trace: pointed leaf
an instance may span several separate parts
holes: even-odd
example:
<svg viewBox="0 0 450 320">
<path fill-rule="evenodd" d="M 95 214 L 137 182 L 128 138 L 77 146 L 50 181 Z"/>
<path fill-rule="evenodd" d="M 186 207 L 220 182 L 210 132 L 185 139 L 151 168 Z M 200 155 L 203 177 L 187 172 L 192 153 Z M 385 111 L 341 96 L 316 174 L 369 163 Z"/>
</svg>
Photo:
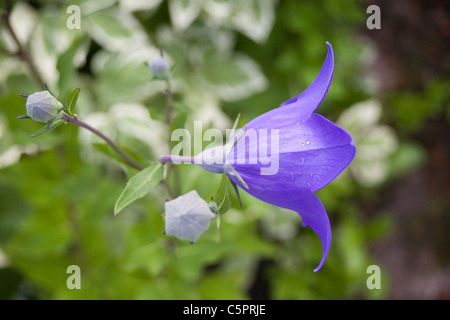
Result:
<svg viewBox="0 0 450 320">
<path fill-rule="evenodd" d="M 78 97 L 80 93 L 80 89 L 78 88 L 73 90 L 68 94 L 67 100 L 67 104 L 66 108 L 68 113 L 72 116 L 74 115 L 73 111 L 76 105 Z"/>
<path fill-rule="evenodd" d="M 180 112 L 174 117 L 170 126 L 171 131 L 173 131 L 179 128 L 184 128 L 188 113 L 188 111 L 184 111 Z"/>
<path fill-rule="evenodd" d="M 173 0 L 169 2 L 169 12 L 172 23 L 175 28 L 182 31 L 186 30 L 193 22 L 197 17 L 201 11 L 202 5 L 202 1 L 190 0 Z"/>
<path fill-rule="evenodd" d="M 30 138 L 34 138 L 35 137 L 51 131 L 63 123 L 64 123 L 64 121 L 63 119 L 59 119 L 57 120 L 52 122 L 48 124 L 47 124 L 39 130 L 34 133 L 30 136 Z"/>
<path fill-rule="evenodd" d="M 224 214 L 231 206 L 231 200 L 228 191 L 227 185 L 226 174 L 223 174 L 221 182 L 214 198 L 215 203 L 216 201 L 217 207 L 217 211 L 218 215 Z"/>
<path fill-rule="evenodd" d="M 56 67 L 59 73 L 58 86 L 60 93 L 67 93 L 76 73 L 76 68 L 74 62 L 75 57 L 79 52 L 84 42 L 85 44 L 87 40 L 84 36 L 80 36 L 73 40 L 72 44 L 59 56 L 57 62 Z"/>
<path fill-rule="evenodd" d="M 173 119 L 170 125 L 170 129 L 172 133 L 173 132 L 178 129 L 183 129 L 185 126 L 186 119 L 189 112 L 187 111 L 182 111 L 178 113 L 177 113 Z M 172 150 L 179 142 L 179 141 L 170 139 L 172 140 L 170 141 L 171 147 Z"/>
<path fill-rule="evenodd" d="M 148 167 L 144 169 L 138 173 L 129 180 L 122 193 L 119 197 L 115 205 L 114 211 L 114 215 L 116 215 L 123 209 L 134 201 L 143 197 L 153 188 L 157 186 L 161 181 L 163 177 L 163 166 L 159 163 Z"/>
<path fill-rule="evenodd" d="M 241 54 L 230 57 L 226 56 L 220 51 L 208 50 L 203 56 L 203 63 L 199 66 L 203 75 L 203 81 L 207 90 L 210 90 L 226 101 L 235 101 L 243 99 L 262 91 L 266 88 L 268 81 L 261 68 L 253 59 L 248 56 Z"/>
<path fill-rule="evenodd" d="M 124 160 L 124 158 L 117 154 L 117 152 L 113 150 L 111 146 L 109 144 L 103 143 L 94 143 L 94 147 L 99 151 L 110 158 L 115 160 L 122 164 L 129 165 L 129 163 L 128 162 Z M 117 144 L 118 147 L 131 157 L 138 162 L 138 163 L 142 161 L 142 157 L 132 150 L 120 144 Z"/>
</svg>

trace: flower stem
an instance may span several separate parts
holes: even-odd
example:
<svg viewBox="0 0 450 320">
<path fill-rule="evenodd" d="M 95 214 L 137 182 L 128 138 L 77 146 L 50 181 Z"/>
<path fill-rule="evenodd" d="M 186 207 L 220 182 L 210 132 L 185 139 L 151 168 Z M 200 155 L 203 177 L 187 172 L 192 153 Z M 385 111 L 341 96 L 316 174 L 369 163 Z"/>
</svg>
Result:
<svg viewBox="0 0 450 320">
<path fill-rule="evenodd" d="M 2 16 L 2 20 L 6 28 L 9 32 L 13 40 L 17 47 L 17 51 L 14 53 L 9 53 L 12 55 L 17 56 L 28 65 L 29 68 L 37 82 L 39 82 L 41 86 L 45 88 L 44 81 L 39 72 L 36 66 L 20 42 L 15 32 L 10 23 L 10 18 L 11 4 L 9 0 L 5 0 L 5 11 Z"/>
<path fill-rule="evenodd" d="M 166 188 L 170 196 L 173 198 L 180 194 L 180 178 L 179 173 L 176 167 L 171 163 L 167 167 L 165 180 L 163 181 Z M 171 128 L 171 124 L 173 119 L 174 111 L 174 107 L 173 94 L 172 92 L 170 78 L 166 78 L 166 88 L 165 92 L 166 96 L 166 119 L 165 119 L 167 127 L 169 140 L 168 141 L 169 149 L 171 145 L 171 135 L 172 131 Z M 169 177 L 173 176 L 173 180 L 174 190 L 169 184 Z M 171 161 L 159 161 L 164 162 L 173 162 Z"/>
<path fill-rule="evenodd" d="M 145 168 L 142 166 L 125 153 L 110 139 L 102 133 L 88 124 L 80 120 L 76 117 L 71 116 L 64 112 L 63 117 L 66 122 L 75 124 L 90 131 L 104 140 L 131 166 L 140 171 L 141 170 Z"/>
<path fill-rule="evenodd" d="M 165 90 L 167 102 L 166 118 L 166 122 L 170 130 L 170 126 L 172 122 L 174 110 L 173 99 L 170 80 L 166 80 L 166 90 Z"/>
<path fill-rule="evenodd" d="M 191 164 L 195 163 L 194 161 L 194 157 L 188 156 L 177 156 L 167 155 L 163 155 L 159 157 L 159 161 L 163 163 L 168 163 L 166 162 L 173 163 L 180 163 Z"/>
</svg>

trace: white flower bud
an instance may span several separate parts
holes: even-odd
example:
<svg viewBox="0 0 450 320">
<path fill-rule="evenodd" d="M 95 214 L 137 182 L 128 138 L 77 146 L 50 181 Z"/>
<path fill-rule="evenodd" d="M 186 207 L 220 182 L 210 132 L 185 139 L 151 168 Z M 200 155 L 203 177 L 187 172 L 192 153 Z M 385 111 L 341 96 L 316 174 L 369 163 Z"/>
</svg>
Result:
<svg viewBox="0 0 450 320">
<path fill-rule="evenodd" d="M 202 199 L 194 189 L 188 193 L 165 203 L 165 233 L 176 237 L 194 242 L 199 238 L 202 233 L 208 229 L 211 219 L 217 217 L 210 210 L 207 202 Z"/>
<path fill-rule="evenodd" d="M 55 119 L 63 108 L 62 104 L 54 97 L 50 93 L 49 91 L 40 91 L 28 96 L 26 104 L 27 114 L 32 120 L 39 122 L 47 123 L 50 121 Z"/>
</svg>

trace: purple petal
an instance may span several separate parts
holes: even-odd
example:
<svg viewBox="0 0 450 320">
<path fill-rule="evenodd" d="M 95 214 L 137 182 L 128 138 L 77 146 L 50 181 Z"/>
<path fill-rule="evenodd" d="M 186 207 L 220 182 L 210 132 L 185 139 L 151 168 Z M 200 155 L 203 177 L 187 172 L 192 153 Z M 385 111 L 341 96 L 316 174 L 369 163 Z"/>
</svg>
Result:
<svg viewBox="0 0 450 320">
<path fill-rule="evenodd" d="M 346 168 L 353 158 L 355 150 L 351 136 L 344 130 L 318 114 L 313 114 L 310 118 L 302 123 L 293 125 L 287 122 L 278 122 L 274 125 L 279 131 L 279 151 L 277 159 L 279 167 L 277 172 L 272 175 L 262 175 L 260 170 L 263 166 L 259 161 L 255 164 L 250 163 L 251 147 L 260 145 L 253 139 L 248 139 L 244 136 L 236 146 L 236 156 L 232 158 L 233 166 L 247 184 L 249 189 L 244 188 L 234 176 L 229 175 L 232 180 L 247 192 L 257 198 L 273 205 L 293 210 L 300 214 L 305 224 L 311 227 L 319 237 L 322 243 L 323 255 L 321 262 L 315 271 L 319 271 L 327 256 L 331 241 L 331 230 L 329 221 L 325 210 L 313 191 L 320 189 L 334 179 L 340 172 Z M 239 158 L 246 161 L 242 164 L 236 163 Z M 256 138 L 260 138 L 260 134 L 256 134 Z M 248 128 L 246 135 L 251 133 Z M 242 143 L 245 148 L 240 147 Z"/>
<path fill-rule="evenodd" d="M 278 108 L 272 110 L 252 120 L 245 126 L 246 131 L 227 158 L 227 163 L 235 169 L 226 171 L 232 181 L 256 198 L 273 205 L 293 210 L 300 214 L 305 224 L 314 230 L 322 242 L 323 254 L 320 264 L 314 271 L 319 271 L 327 257 L 331 241 L 331 230 L 329 220 L 324 208 L 313 192 L 323 187 L 339 175 L 348 165 L 354 157 L 355 149 L 351 136 L 344 130 L 320 115 L 313 113 L 326 95 L 332 80 L 334 68 L 334 59 L 332 46 L 327 42 L 328 52 L 323 66 L 316 79 L 302 94 L 285 102 Z M 249 187 L 245 188 L 235 176 L 240 176 Z M 241 129 L 233 137 L 240 136 Z"/>
<path fill-rule="evenodd" d="M 294 122 L 300 122 L 308 119 L 317 108 L 325 96 L 328 90 L 332 80 L 334 68 L 334 57 L 331 45 L 327 41 L 328 49 L 327 56 L 319 74 L 310 86 L 298 96 L 292 98 L 280 105 L 280 107 L 273 109 L 254 119 L 245 126 L 248 128 L 253 128 L 257 129 L 261 127 L 265 128 L 269 122 L 276 124 L 281 121 L 285 121 L 287 115 L 289 115 Z M 278 113 L 281 109 L 284 113 Z"/>
<path fill-rule="evenodd" d="M 329 220 L 326 211 L 318 198 L 311 190 L 305 189 L 298 189 L 291 185 L 287 184 L 280 188 L 266 188 L 263 186 L 257 189 L 255 188 L 246 189 L 242 187 L 235 177 L 231 176 L 229 177 L 238 185 L 253 196 L 267 203 L 284 208 L 296 211 L 301 217 L 305 225 L 310 226 L 319 237 L 322 244 L 323 256 L 318 266 L 313 272 L 317 272 L 323 265 L 327 257 L 331 242 L 331 229 Z"/>
<path fill-rule="evenodd" d="M 332 47 L 330 43 L 326 42 L 328 49 L 327 55 L 321 70 L 317 77 L 309 87 L 298 96 L 290 99 L 279 106 L 284 107 L 289 107 L 298 108 L 301 113 L 303 118 L 308 118 L 312 114 L 322 101 L 326 94 L 328 90 L 332 80 L 334 69 L 334 58 L 333 51 Z"/>
<path fill-rule="evenodd" d="M 276 115 L 279 121 L 266 123 L 266 128 L 262 128 L 262 122 L 257 130 L 248 127 L 246 134 L 237 144 L 233 153 L 227 159 L 251 189 L 266 188 L 270 186 L 277 188 L 284 188 L 288 184 L 296 189 L 305 188 L 314 191 L 321 189 L 339 175 L 353 159 L 355 150 L 351 136 L 344 130 L 322 116 L 314 113 L 308 120 L 301 122 L 296 122 L 295 117 L 286 113 L 284 108 L 278 108 Z M 274 142 L 272 135 L 274 130 L 278 130 L 278 138 Z M 267 147 L 260 147 L 262 142 L 267 141 Z M 273 168 L 272 172 L 267 174 L 269 166 Z"/>
</svg>

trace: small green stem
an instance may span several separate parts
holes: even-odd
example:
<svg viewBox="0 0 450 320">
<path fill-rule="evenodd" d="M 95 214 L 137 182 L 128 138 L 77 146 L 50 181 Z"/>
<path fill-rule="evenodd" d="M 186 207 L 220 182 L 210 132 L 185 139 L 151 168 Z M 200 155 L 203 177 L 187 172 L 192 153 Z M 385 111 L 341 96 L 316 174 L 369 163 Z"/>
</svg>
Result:
<svg viewBox="0 0 450 320">
<path fill-rule="evenodd" d="M 110 139 L 102 133 L 96 129 L 84 122 L 78 119 L 77 117 L 68 115 L 67 113 L 64 113 L 62 117 L 64 118 L 66 122 L 75 124 L 90 131 L 104 140 L 123 158 L 126 162 L 136 169 L 140 171 L 140 170 L 144 169 L 144 167 L 138 163 L 125 153 Z"/>
<path fill-rule="evenodd" d="M 177 170 L 172 163 L 167 166 L 166 177 L 164 183 L 168 192 L 173 198 L 175 195 L 179 195 L 180 191 L 180 184 L 179 179 L 180 179 L 178 170 Z M 171 145 L 171 124 L 173 119 L 174 111 L 173 92 L 172 94 L 170 78 L 166 79 L 166 89 L 165 91 L 167 104 L 166 105 L 166 122 L 168 133 L 169 138 L 168 142 L 169 148 Z M 175 191 L 171 188 L 169 184 L 168 179 L 172 173 L 175 181 L 174 184 L 176 189 Z M 163 162 L 165 161 L 160 161 Z M 172 161 L 167 161 L 170 162 Z"/>
<path fill-rule="evenodd" d="M 9 53 L 18 57 L 27 64 L 34 77 L 39 84 L 45 88 L 45 82 L 41 76 L 36 66 L 29 55 L 28 55 L 26 51 L 19 40 L 14 30 L 11 25 L 10 20 L 10 15 L 11 5 L 9 0 L 5 0 L 5 11 L 2 16 L 2 20 L 6 28 L 9 32 L 13 40 L 17 47 L 16 53 Z"/>
<path fill-rule="evenodd" d="M 166 80 L 166 92 L 165 90 L 167 102 L 166 118 L 166 122 L 170 130 L 170 126 L 172 122 L 173 116 L 174 111 L 173 98 L 171 87 L 170 80 Z"/>
<path fill-rule="evenodd" d="M 163 155 L 159 157 L 159 161 L 163 163 L 178 163 L 193 164 L 194 162 L 194 157 L 188 156 L 177 156 L 167 155 Z"/>
</svg>

